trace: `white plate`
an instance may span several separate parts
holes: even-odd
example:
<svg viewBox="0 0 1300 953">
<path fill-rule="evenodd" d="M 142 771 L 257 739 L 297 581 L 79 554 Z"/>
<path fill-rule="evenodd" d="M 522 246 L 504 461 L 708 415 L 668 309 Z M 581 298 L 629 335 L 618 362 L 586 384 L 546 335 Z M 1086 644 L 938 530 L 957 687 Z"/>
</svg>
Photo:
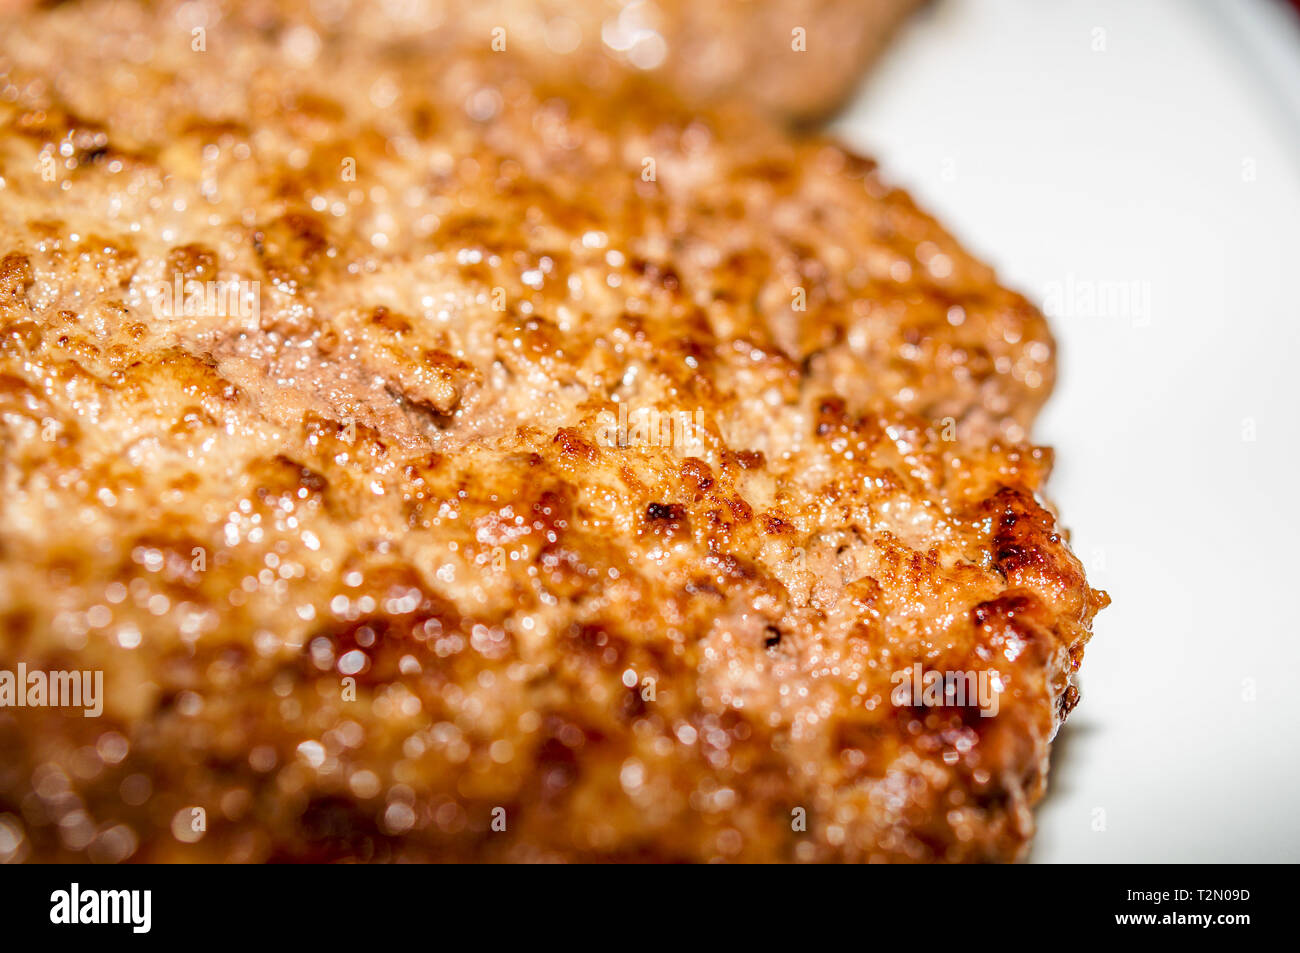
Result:
<svg viewBox="0 0 1300 953">
<path fill-rule="evenodd" d="M 1082 670 L 1082 701 L 1058 739 L 1032 861 L 1300 861 L 1300 697 L 1300 625 L 1292 599 L 1300 590 L 1296 498 L 1300 482 L 1300 367 L 1300 34 L 1288 9 L 1272 2 L 1042 2 L 1038 0 L 940 0 L 916 19 L 837 125 L 839 134 L 882 161 L 885 171 L 1050 314 L 1061 348 L 1061 381 L 1034 437 L 1057 448 L 1057 469 L 1049 488 L 1095 585 L 1108 589 L 1115 603 L 1099 616 Z"/>
</svg>

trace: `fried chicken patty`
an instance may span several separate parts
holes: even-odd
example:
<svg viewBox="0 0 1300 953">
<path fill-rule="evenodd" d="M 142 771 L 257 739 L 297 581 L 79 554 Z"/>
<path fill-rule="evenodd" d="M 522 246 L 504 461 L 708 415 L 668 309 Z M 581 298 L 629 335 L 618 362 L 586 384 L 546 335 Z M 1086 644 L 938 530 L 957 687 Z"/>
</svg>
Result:
<svg viewBox="0 0 1300 953">
<path fill-rule="evenodd" d="M 1078 696 L 1072 681 L 1103 594 L 1091 590 L 1038 493 L 1051 455 L 1022 441 L 1053 380 L 1052 342 L 1041 316 L 858 157 L 822 137 L 792 138 L 743 108 L 701 112 L 623 73 L 597 98 L 507 50 L 436 58 L 409 37 L 304 26 L 233 15 L 214 22 L 198 52 L 182 19 L 196 9 L 89 3 L 9 20 L 0 51 L 0 670 L 103 671 L 101 717 L 62 707 L 0 707 L 0 819 L 11 860 L 1012 860 L 1026 847 L 1054 730 Z M 969 674 L 994 697 L 911 696 L 898 687 L 916 669 Z"/>
</svg>

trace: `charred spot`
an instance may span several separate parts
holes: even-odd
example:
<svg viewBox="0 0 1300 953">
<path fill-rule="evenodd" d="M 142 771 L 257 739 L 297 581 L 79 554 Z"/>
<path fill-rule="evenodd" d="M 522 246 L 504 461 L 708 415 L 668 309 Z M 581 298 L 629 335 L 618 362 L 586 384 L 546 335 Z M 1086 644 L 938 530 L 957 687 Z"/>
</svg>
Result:
<svg viewBox="0 0 1300 953">
<path fill-rule="evenodd" d="M 817 419 L 815 425 L 815 432 L 817 436 L 826 436 L 845 425 L 846 417 L 846 404 L 841 398 L 824 398 L 818 405 Z"/>
<path fill-rule="evenodd" d="M 762 523 L 764 532 L 770 535 L 778 535 L 793 532 L 793 527 L 779 515 L 773 512 L 769 512 L 762 515 Z"/>
<path fill-rule="evenodd" d="M 736 452 L 735 457 L 736 461 L 742 470 L 754 470 L 761 469 L 765 464 L 765 455 L 760 451 L 747 450 Z"/>
<path fill-rule="evenodd" d="M 765 627 L 764 646 L 767 650 L 777 647 L 781 642 L 782 638 L 782 634 L 779 628 L 770 624 Z"/>
<path fill-rule="evenodd" d="M 30 262 L 27 256 L 17 252 L 10 252 L 0 259 L 0 298 L 18 299 L 24 296 L 33 281 L 33 274 Z"/>
<path fill-rule="evenodd" d="M 673 503 L 650 503 L 644 514 L 642 532 L 654 536 L 671 538 L 688 535 L 690 527 L 687 509 L 683 504 Z"/>
<path fill-rule="evenodd" d="M 593 445 L 589 443 L 575 430 L 571 428 L 560 428 L 552 442 L 559 446 L 562 453 L 567 456 L 579 457 L 594 465 L 599 459 L 599 452 Z"/>
<path fill-rule="evenodd" d="M 738 523 L 747 523 L 752 521 L 753 517 L 753 511 L 749 504 L 739 496 L 730 498 L 726 501 L 727 505 L 730 510 L 733 517 Z"/>
<path fill-rule="evenodd" d="M 1038 560 L 1037 552 L 1018 545 L 1011 544 L 995 549 L 994 560 L 1004 569 L 1009 568 L 1003 564 L 1011 564 L 1011 568 L 1032 564 Z"/>
<path fill-rule="evenodd" d="M 651 503 L 646 509 L 646 517 L 648 521 L 680 521 L 686 517 L 686 511 L 684 506 L 680 504 L 673 504 Z"/>
<path fill-rule="evenodd" d="M 714 484 L 714 480 L 711 468 L 704 461 L 692 456 L 682 463 L 681 472 L 684 481 L 693 488 L 697 494 L 708 490 Z"/>
<path fill-rule="evenodd" d="M 1034 611 L 1038 605 L 1037 600 L 1030 593 L 1005 593 L 994 599 L 979 604 L 971 610 L 971 619 L 978 628 L 1002 620 L 1010 620 Z"/>
<path fill-rule="evenodd" d="M 295 496 L 300 499 L 310 495 L 323 494 L 329 487 L 328 479 L 324 475 L 309 467 L 282 454 L 278 454 L 270 459 L 250 464 L 250 471 L 257 479 L 255 494 L 264 502 L 283 496 Z"/>
<path fill-rule="evenodd" d="M 1051 549 L 1060 543 L 1060 537 L 1054 530 L 1054 519 L 1025 491 L 1009 487 L 1002 487 L 984 505 L 994 518 L 995 531 L 991 543 L 995 566 L 1005 578 L 1025 569 L 1035 569 L 1071 576 L 1082 575 L 1069 564 L 1068 558 L 1063 558 Z"/>
<path fill-rule="evenodd" d="M 1081 697 L 1078 688 L 1074 685 L 1070 683 L 1058 701 L 1058 715 L 1059 719 L 1064 720 L 1074 709 L 1077 705 Z"/>
<path fill-rule="evenodd" d="M 1041 605 L 1034 595 L 1026 591 L 1013 591 L 978 605 L 971 610 L 971 621 L 985 633 L 986 644 L 994 650 L 1003 652 L 1008 660 L 1039 660 L 1033 664 L 1044 663 L 1049 653 L 1052 637 L 1040 627 L 1035 617 L 1041 612 Z"/>
<path fill-rule="evenodd" d="M 1070 661 L 1071 670 L 1076 671 L 1080 668 L 1083 659 L 1085 648 L 1085 644 L 1081 642 L 1076 642 L 1069 647 L 1068 654 Z"/>
</svg>

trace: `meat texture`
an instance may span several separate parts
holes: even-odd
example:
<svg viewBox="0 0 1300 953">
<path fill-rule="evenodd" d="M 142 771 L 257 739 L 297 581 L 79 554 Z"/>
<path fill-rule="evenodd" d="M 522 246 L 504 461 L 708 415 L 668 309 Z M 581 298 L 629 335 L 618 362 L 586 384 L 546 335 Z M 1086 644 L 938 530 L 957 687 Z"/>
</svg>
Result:
<svg viewBox="0 0 1300 953">
<path fill-rule="evenodd" d="M 792 137 L 744 107 L 687 108 L 659 81 L 616 71 L 599 98 L 510 49 L 436 57 L 419 40 L 363 20 L 350 29 L 319 30 L 280 8 L 84 3 L 9 19 L 0 40 L 0 669 L 102 670 L 102 716 L 62 708 L 0 707 L 0 860 L 1011 860 L 1025 850 L 1055 728 L 1078 696 L 1072 681 L 1103 594 L 1091 590 L 1040 495 L 1051 453 L 1023 442 L 1053 379 L 1053 345 L 1041 315 L 860 158 L 822 137 Z M 898 698 L 897 675 L 917 667 L 985 676 L 996 705 Z M 195 49 L 193 16 L 206 16 L 205 50 Z"/>
<path fill-rule="evenodd" d="M 599 88 L 621 69 L 645 73 L 697 105 L 739 95 L 776 117 L 795 122 L 815 121 L 841 105 L 920 0 L 716 0 L 704 3 L 689 0 L 310 0 L 245 0 L 239 3 L 191 3 L 174 25 L 179 38 L 197 29 L 223 33 L 223 24 L 274 29 L 293 23 L 307 29 L 286 35 L 284 52 L 289 56 L 302 55 L 321 37 L 418 43 L 429 55 L 450 56 L 465 50 L 505 51 L 527 60 L 534 71 L 576 85 Z M 37 0 L 0 0 L 0 14 L 37 7 Z M 174 12 L 174 3 L 158 4 L 162 15 Z"/>
</svg>

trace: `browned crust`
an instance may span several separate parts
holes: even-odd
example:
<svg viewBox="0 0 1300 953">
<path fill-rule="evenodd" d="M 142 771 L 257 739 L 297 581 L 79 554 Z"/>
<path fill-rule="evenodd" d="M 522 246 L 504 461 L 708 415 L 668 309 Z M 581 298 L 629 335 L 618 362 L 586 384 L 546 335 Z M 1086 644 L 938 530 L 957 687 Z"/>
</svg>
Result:
<svg viewBox="0 0 1300 953">
<path fill-rule="evenodd" d="M 1019 856 L 1093 615 L 1102 604 L 1038 497 L 1051 455 L 1019 441 L 1053 382 L 1052 344 L 1042 317 L 862 160 L 819 138 L 791 140 L 744 112 L 696 114 L 635 83 L 594 101 L 506 56 L 434 64 L 419 48 L 325 35 L 309 69 L 284 57 L 284 31 L 234 17 L 214 37 L 248 70 L 188 49 L 158 12 L 93 4 L 16 21 L 0 46 L 0 127 L 0 667 L 103 669 L 108 685 L 102 719 L 51 709 L 0 709 L 0 810 L 30 859 L 993 860 Z M 967 707 L 918 708 L 890 702 L 891 674 L 910 665 L 997 673 L 1003 687 L 996 718 Z M 152 313 L 152 283 L 177 277 L 261 282 L 257 317 Z M 609 431 L 619 406 L 690 414 L 699 443 L 680 449 Z M 129 38 L 150 45 L 144 67 L 109 56 Z M 201 837 L 187 826 L 196 806 L 207 814 Z"/>
</svg>

